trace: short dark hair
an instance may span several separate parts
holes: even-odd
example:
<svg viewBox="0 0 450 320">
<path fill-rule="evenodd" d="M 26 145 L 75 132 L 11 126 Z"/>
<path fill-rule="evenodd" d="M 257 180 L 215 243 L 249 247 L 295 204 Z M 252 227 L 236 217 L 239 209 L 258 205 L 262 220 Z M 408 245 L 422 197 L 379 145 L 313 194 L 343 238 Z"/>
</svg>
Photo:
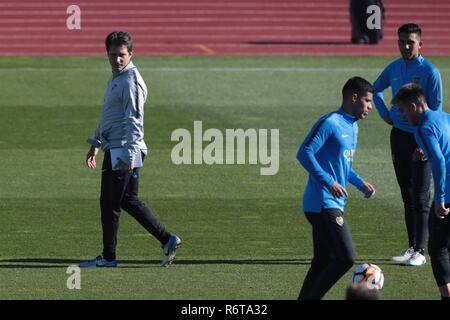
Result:
<svg viewBox="0 0 450 320">
<path fill-rule="evenodd" d="M 426 99 L 425 94 L 423 90 L 420 86 L 420 85 L 413 83 L 409 83 L 404 85 L 403 85 L 392 100 L 392 104 L 398 105 L 399 102 L 409 103 L 412 102 L 418 102 L 424 104 L 426 104 Z"/>
<path fill-rule="evenodd" d="M 125 31 L 113 31 L 106 37 L 105 41 L 106 51 L 109 52 L 110 47 L 113 46 L 119 46 L 126 45 L 129 52 L 133 51 L 133 41 L 129 33 Z"/>
<path fill-rule="evenodd" d="M 374 289 L 370 289 L 364 284 L 353 284 L 349 286 L 348 285 L 346 292 L 346 300 L 379 300 L 380 298 L 378 290 Z"/>
<path fill-rule="evenodd" d="M 397 31 L 398 35 L 403 34 L 412 34 L 414 33 L 418 35 L 420 39 L 422 32 L 421 28 L 417 24 L 413 23 L 408 23 L 399 27 Z"/>
<path fill-rule="evenodd" d="M 356 76 L 351 78 L 350 78 L 345 84 L 342 90 L 343 99 L 355 93 L 359 96 L 364 96 L 366 93 L 371 92 L 369 93 L 374 93 L 374 88 L 372 84 L 363 78 Z"/>
</svg>

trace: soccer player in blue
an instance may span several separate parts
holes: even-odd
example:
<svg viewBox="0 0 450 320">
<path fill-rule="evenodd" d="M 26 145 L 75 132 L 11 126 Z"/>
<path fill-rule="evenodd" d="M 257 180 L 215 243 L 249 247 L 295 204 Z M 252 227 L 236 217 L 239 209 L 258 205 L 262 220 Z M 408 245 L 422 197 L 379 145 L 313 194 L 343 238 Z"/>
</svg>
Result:
<svg viewBox="0 0 450 320">
<path fill-rule="evenodd" d="M 421 87 L 415 84 L 404 85 L 394 98 L 395 102 L 404 118 L 415 127 L 414 136 L 418 144 L 422 149 L 431 164 L 435 192 L 434 199 L 429 220 L 429 230 L 430 236 L 428 246 L 434 276 L 440 292 L 442 300 L 450 300 L 450 259 L 449 255 L 450 247 L 450 218 L 449 214 L 450 202 L 450 114 L 440 111 L 433 111 L 428 107 L 424 92 Z"/>
<path fill-rule="evenodd" d="M 390 135 L 391 153 L 397 181 L 400 187 L 402 199 L 404 204 L 404 214 L 408 238 L 409 248 L 405 250 L 398 256 L 392 257 L 392 260 L 412 266 L 419 266 L 426 263 L 424 252 L 427 235 L 427 223 L 429 212 L 431 173 L 430 167 L 414 139 L 413 132 L 413 126 L 401 117 L 398 107 L 394 104 L 389 111 L 384 101 L 383 91 L 391 86 L 393 98 L 402 85 L 409 83 L 418 83 L 425 92 L 428 106 L 434 110 L 442 110 L 442 82 L 439 72 L 434 65 L 419 54 L 422 45 L 421 36 L 421 29 L 418 25 L 410 23 L 401 26 L 398 30 L 398 42 L 401 58 L 394 61 L 385 68 L 374 84 L 375 89 L 374 102 L 380 116 L 387 123 L 393 126 Z"/>
<path fill-rule="evenodd" d="M 342 105 L 339 109 L 320 118 L 312 128 L 297 153 L 297 159 L 310 175 L 303 197 L 303 208 L 306 218 L 312 226 L 314 256 L 309 270 L 303 283 L 298 299 L 307 300 L 320 300 L 326 293 L 354 264 L 355 252 L 350 230 L 343 217 L 344 209 L 348 195 L 347 182 L 351 183 L 369 198 L 374 195 L 376 189 L 369 183 L 364 181 L 352 168 L 353 159 L 357 143 L 358 127 L 357 120 L 366 118 L 372 108 L 371 104 L 374 90 L 373 86 L 363 78 L 353 77 L 347 81 L 342 90 L 343 100 Z"/>
</svg>

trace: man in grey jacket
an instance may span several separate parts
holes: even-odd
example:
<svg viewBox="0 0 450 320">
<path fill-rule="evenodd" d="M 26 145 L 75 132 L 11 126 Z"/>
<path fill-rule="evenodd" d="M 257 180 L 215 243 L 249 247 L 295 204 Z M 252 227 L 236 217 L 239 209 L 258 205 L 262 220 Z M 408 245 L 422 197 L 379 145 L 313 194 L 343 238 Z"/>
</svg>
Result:
<svg viewBox="0 0 450 320">
<path fill-rule="evenodd" d="M 99 125 L 94 134 L 87 142 L 91 145 L 86 157 L 86 166 L 91 169 L 96 168 L 96 156 L 100 148 L 104 151 L 100 201 L 103 236 L 103 253 L 94 259 L 80 263 L 80 267 L 117 267 L 116 255 L 117 235 L 121 209 L 123 209 L 139 222 L 147 231 L 160 241 L 163 249 L 162 266 L 169 266 L 175 257 L 176 250 L 181 244 L 180 238 L 169 232 L 158 220 L 144 203 L 138 199 L 138 188 L 140 168 L 147 153 L 147 147 L 144 141 L 144 106 L 147 96 L 147 88 L 145 83 L 137 69 L 131 61 L 133 53 L 131 36 L 127 33 L 122 31 L 116 31 L 109 34 L 105 41 L 106 49 L 113 74 L 108 83 L 104 98 L 104 102 Z"/>
</svg>

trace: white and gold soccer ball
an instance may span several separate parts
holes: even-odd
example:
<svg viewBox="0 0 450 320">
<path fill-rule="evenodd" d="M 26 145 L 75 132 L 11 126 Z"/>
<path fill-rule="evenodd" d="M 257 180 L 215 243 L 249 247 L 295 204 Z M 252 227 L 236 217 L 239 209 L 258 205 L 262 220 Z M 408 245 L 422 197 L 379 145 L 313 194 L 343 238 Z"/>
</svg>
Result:
<svg viewBox="0 0 450 320">
<path fill-rule="evenodd" d="M 366 284 L 368 289 L 375 289 L 379 290 L 383 288 L 384 282 L 384 274 L 380 267 L 374 264 L 368 263 L 363 263 L 356 268 L 353 275 L 353 283 L 358 284 Z"/>
</svg>

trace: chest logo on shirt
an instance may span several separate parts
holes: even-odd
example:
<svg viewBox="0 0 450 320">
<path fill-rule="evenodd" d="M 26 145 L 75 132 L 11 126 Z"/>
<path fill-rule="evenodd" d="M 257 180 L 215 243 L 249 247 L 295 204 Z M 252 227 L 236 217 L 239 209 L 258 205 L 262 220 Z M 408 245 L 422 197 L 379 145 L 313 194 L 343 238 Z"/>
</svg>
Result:
<svg viewBox="0 0 450 320">
<path fill-rule="evenodd" d="M 336 216 L 336 223 L 340 226 L 342 226 L 344 224 L 344 220 L 342 216 L 338 216 L 337 218 Z"/>
<path fill-rule="evenodd" d="M 353 160 L 354 152 L 354 150 L 352 150 L 346 149 L 348 150 L 344 150 L 343 155 L 346 160 L 350 162 L 354 161 Z"/>
</svg>

